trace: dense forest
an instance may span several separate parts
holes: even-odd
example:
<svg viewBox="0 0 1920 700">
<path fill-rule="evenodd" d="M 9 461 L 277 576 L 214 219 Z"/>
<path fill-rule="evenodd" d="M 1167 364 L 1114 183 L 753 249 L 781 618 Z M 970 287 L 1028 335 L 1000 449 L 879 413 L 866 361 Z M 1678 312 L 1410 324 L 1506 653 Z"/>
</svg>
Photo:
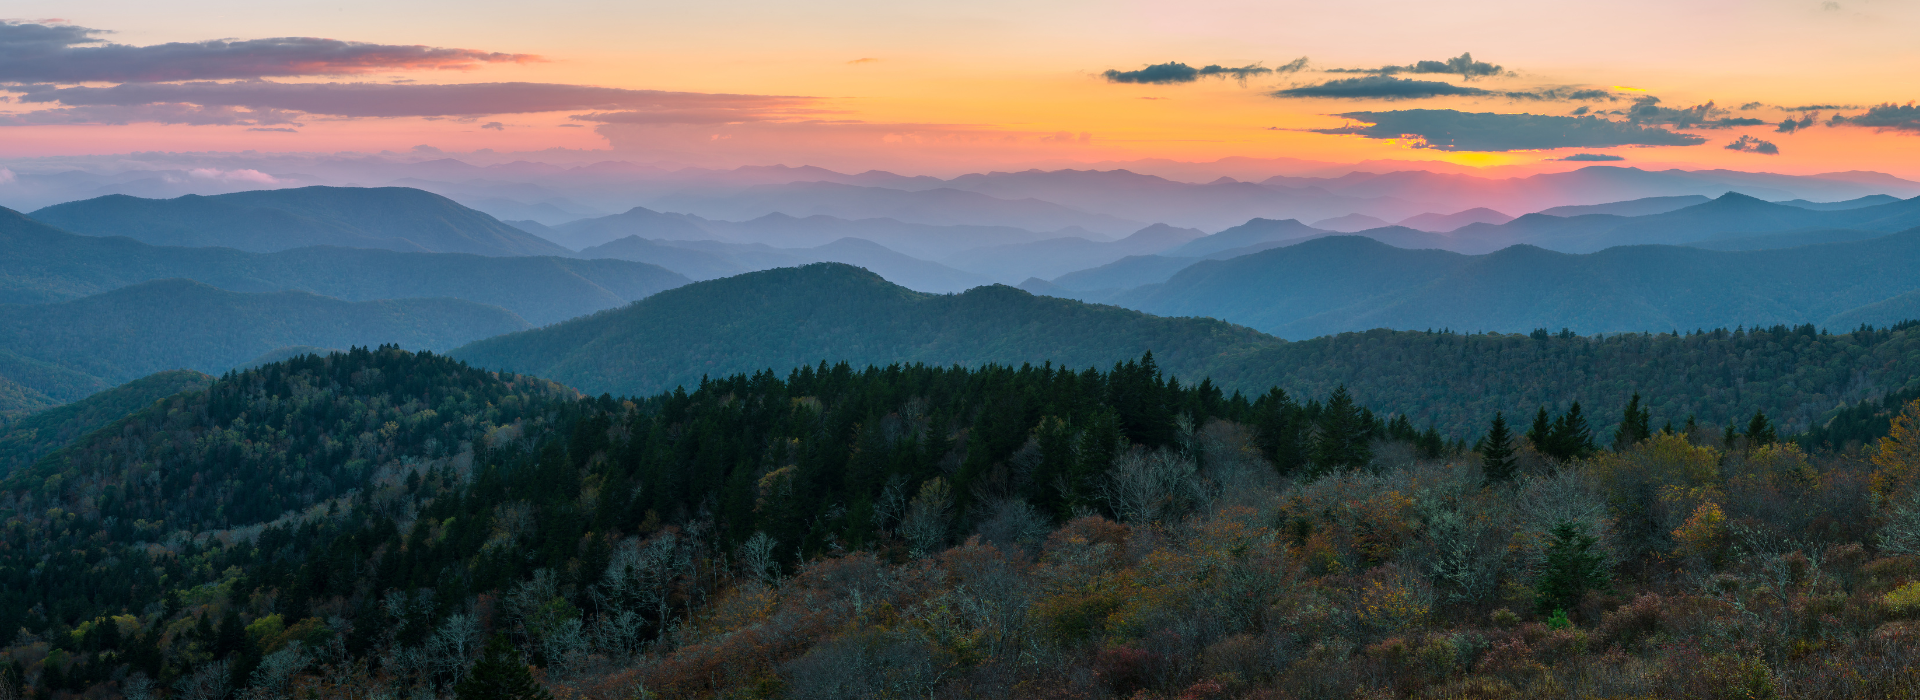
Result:
<svg viewBox="0 0 1920 700">
<path fill-rule="evenodd" d="M 1643 389 L 1624 400 L 1548 405 L 1510 399 L 1507 412 L 1456 439 L 1399 414 L 1369 411 L 1346 386 L 1311 394 L 1236 391 L 1167 376 L 1152 353 L 1099 370 L 1044 366 L 812 365 L 785 373 L 723 374 L 672 392 L 626 398 L 582 395 L 555 383 L 387 347 L 271 363 L 159 400 L 0 480 L 0 690 L 9 697 L 216 700 L 227 698 L 842 698 L 923 697 L 1119 698 L 1760 698 L 1916 697 L 1920 686 L 1920 402 L 1862 404 L 1825 425 L 1835 434 L 1805 449 L 1763 411 L 1733 421 L 1665 420 L 1658 408 L 1686 400 Z"/>
</svg>

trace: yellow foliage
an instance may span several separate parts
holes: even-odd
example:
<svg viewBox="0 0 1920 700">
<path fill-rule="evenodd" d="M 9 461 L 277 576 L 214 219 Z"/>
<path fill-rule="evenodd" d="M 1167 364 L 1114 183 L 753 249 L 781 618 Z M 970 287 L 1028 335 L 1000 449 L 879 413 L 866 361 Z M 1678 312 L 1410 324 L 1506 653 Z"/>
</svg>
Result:
<svg viewBox="0 0 1920 700">
<path fill-rule="evenodd" d="M 1889 435 L 1877 442 L 1878 451 L 1871 459 L 1877 469 L 1872 478 L 1873 493 L 1884 503 L 1894 502 L 1913 488 L 1916 476 L 1920 474 L 1920 400 L 1915 400 L 1904 407 L 1900 414 L 1892 419 Z"/>
<path fill-rule="evenodd" d="M 1684 435 L 1659 433 L 1624 453 L 1602 453 L 1589 460 L 1589 470 L 1604 483 L 1617 481 L 1631 473 L 1643 473 L 1653 477 L 1654 481 L 1696 488 L 1717 485 L 1721 479 L 1720 469 L 1721 453 L 1717 448 L 1691 445 Z"/>
<path fill-rule="evenodd" d="M 1716 502 L 1707 501 L 1698 506 L 1686 522 L 1672 533 L 1677 543 L 1677 551 L 1684 555 L 1696 555 L 1710 560 L 1717 560 L 1727 545 L 1729 536 L 1725 513 Z"/>
<path fill-rule="evenodd" d="M 1902 615 L 1920 613 L 1920 581 L 1915 581 L 1907 584 L 1888 593 L 1884 596 L 1883 601 L 1890 611 Z"/>
<path fill-rule="evenodd" d="M 1419 589 L 1408 576 L 1374 576 L 1363 586 L 1355 613 L 1365 623 L 1392 630 L 1413 628 L 1423 623 L 1431 613 L 1431 596 Z"/>
</svg>

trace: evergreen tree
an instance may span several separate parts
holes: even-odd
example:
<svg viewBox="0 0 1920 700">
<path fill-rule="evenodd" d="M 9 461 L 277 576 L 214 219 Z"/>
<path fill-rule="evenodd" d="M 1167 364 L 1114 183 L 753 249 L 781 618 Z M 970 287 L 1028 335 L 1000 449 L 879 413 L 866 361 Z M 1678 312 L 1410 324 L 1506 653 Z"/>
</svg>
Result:
<svg viewBox="0 0 1920 700">
<path fill-rule="evenodd" d="M 504 635 L 497 634 L 489 640 L 481 658 L 475 662 L 465 677 L 455 687 L 455 700 L 552 700 L 550 693 L 536 682 L 517 651 Z"/>
<path fill-rule="evenodd" d="M 1254 402 L 1253 428 L 1256 440 L 1262 451 L 1277 471 L 1284 475 L 1292 473 L 1307 462 L 1307 422 L 1300 407 L 1281 389 L 1275 387 Z"/>
<path fill-rule="evenodd" d="M 1343 384 L 1333 392 L 1321 412 L 1318 435 L 1313 444 L 1313 461 L 1319 473 L 1327 473 L 1339 469 L 1358 469 L 1368 465 L 1372 458 L 1370 441 L 1372 422 L 1362 410 L 1356 406 Z"/>
<path fill-rule="evenodd" d="M 1563 461 L 1586 457 L 1596 451 L 1590 428 L 1584 416 L 1579 401 L 1574 401 L 1567 412 L 1554 421 L 1549 432 L 1547 454 Z"/>
<path fill-rule="evenodd" d="M 1746 433 L 1748 440 L 1747 448 L 1772 444 L 1777 441 L 1776 430 L 1764 413 L 1757 410 L 1749 423 Z"/>
<path fill-rule="evenodd" d="M 1483 459 L 1483 471 L 1487 482 L 1496 483 L 1509 481 L 1513 478 L 1516 465 L 1513 456 L 1512 436 L 1502 413 L 1497 412 L 1482 443 L 1480 451 Z"/>
<path fill-rule="evenodd" d="M 1650 413 L 1642 407 L 1640 395 L 1636 392 L 1631 397 L 1623 413 L 1622 421 L 1614 436 L 1614 450 L 1622 451 L 1651 437 L 1650 422 Z"/>
<path fill-rule="evenodd" d="M 1562 521 L 1551 530 L 1542 573 L 1535 586 L 1538 611 L 1543 614 L 1570 608 L 1588 591 L 1604 588 L 1609 583 L 1603 553 L 1593 550 L 1599 539 L 1574 521 Z"/>
<path fill-rule="evenodd" d="M 1722 438 L 1723 446 L 1729 450 L 1733 448 L 1738 436 L 1733 425 L 1730 421 L 1724 428 Z"/>
<path fill-rule="evenodd" d="M 1535 450 L 1544 454 L 1549 452 L 1552 429 L 1549 414 L 1545 406 L 1540 406 L 1531 426 L 1524 435 Z"/>
</svg>

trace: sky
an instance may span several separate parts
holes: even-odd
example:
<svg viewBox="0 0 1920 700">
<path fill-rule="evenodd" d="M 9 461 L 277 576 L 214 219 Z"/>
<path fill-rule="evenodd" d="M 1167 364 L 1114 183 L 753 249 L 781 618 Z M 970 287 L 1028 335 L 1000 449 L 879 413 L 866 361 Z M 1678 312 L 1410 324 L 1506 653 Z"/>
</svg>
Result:
<svg viewBox="0 0 1920 700">
<path fill-rule="evenodd" d="M 1437 160 L 1459 165 L 1562 169 L 1600 163 L 1814 173 L 1868 169 L 1920 180 L 1920 22 L 1920 0 L 1799 0 L 1573 3 L 1459 0 L 1455 2 L 899 2 L 829 0 L 803 3 L 726 0 L 702 2 L 313 2 L 12 0 L 0 20 L 0 158 L 148 152 L 375 152 L 427 145 L 447 152 L 527 152 L 720 167 L 777 163 L 921 173 L 1146 159 L 1293 158 L 1317 161 Z"/>
</svg>

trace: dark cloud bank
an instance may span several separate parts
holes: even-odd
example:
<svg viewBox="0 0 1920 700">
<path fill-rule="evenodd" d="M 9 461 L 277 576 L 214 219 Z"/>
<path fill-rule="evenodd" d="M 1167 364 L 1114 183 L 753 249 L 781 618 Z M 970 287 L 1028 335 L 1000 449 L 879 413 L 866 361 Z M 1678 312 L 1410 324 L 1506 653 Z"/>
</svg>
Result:
<svg viewBox="0 0 1920 700">
<path fill-rule="evenodd" d="M 1361 136 L 1376 139 L 1417 137 L 1425 140 L 1428 148 L 1452 151 L 1492 151 L 1537 150 L 1573 147 L 1600 148 L 1620 146 L 1689 146 L 1706 142 L 1703 137 L 1637 124 L 1611 121 L 1592 116 L 1576 117 L 1521 114 L 1472 113 L 1453 110 L 1403 110 L 1379 112 L 1353 112 L 1337 115 L 1365 123 L 1331 129 L 1313 130 L 1318 133 Z"/>
<path fill-rule="evenodd" d="M 293 37 L 232 41 L 219 40 L 136 46 L 108 43 L 98 37 L 103 31 L 70 25 L 0 22 L 0 82 L 39 83 L 117 82 L 146 82 L 360 74 L 377 71 L 435 69 L 470 69 L 484 64 L 538 61 L 537 56 L 453 48 L 377 44 L 304 37 Z"/>
<path fill-rule="evenodd" d="M 1227 67 L 1212 65 L 1196 68 L 1180 62 L 1149 65 L 1141 69 L 1129 71 L 1107 70 L 1102 75 L 1107 81 L 1116 83 L 1151 84 L 1173 84 L 1194 82 L 1204 77 L 1229 77 L 1243 81 L 1252 77 L 1296 72 L 1306 67 L 1307 59 L 1303 57 L 1278 68 L 1268 68 L 1256 64 L 1240 67 Z"/>
</svg>

